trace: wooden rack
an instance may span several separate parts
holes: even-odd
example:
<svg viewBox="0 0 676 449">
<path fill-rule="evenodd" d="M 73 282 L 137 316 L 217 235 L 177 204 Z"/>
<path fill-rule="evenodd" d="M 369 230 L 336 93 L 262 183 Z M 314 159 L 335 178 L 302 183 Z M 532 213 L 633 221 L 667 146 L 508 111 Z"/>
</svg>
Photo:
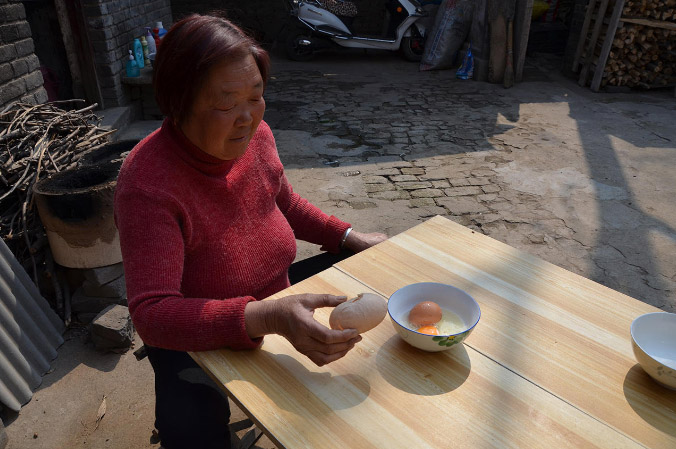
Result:
<svg viewBox="0 0 676 449">
<path fill-rule="evenodd" d="M 582 27 L 580 40 L 575 55 L 572 68 L 575 73 L 579 70 L 579 85 L 586 86 L 591 75 L 590 89 L 597 92 L 604 86 L 621 86 L 650 88 L 676 85 L 676 0 L 590 0 Z"/>
</svg>

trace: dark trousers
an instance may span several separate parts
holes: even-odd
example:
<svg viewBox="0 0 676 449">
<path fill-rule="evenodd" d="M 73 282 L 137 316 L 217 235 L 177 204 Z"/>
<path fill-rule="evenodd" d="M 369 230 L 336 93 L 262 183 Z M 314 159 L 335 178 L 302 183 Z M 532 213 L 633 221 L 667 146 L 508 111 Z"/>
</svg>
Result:
<svg viewBox="0 0 676 449">
<path fill-rule="evenodd" d="M 229 405 L 226 395 L 186 352 L 176 351 L 146 346 L 147 355 L 155 373 L 156 418 L 154 422 L 164 449 L 231 449 L 230 432 L 228 426 L 230 415 Z M 345 252 L 340 254 L 324 253 L 293 264 L 289 270 L 289 278 L 292 285 L 330 267 L 335 263 L 351 255 Z"/>
<path fill-rule="evenodd" d="M 227 396 L 187 353 L 146 346 L 147 355 L 155 373 L 155 425 L 164 449 L 231 449 L 229 425 L 230 413 Z"/>
</svg>

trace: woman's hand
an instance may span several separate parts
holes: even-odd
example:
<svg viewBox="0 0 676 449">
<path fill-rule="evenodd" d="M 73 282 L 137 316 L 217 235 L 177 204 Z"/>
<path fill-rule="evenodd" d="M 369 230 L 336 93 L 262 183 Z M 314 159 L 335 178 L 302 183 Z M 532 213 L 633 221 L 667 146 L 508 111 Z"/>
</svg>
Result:
<svg viewBox="0 0 676 449">
<path fill-rule="evenodd" d="M 380 233 L 363 233 L 353 230 L 348 235 L 343 246 L 348 249 L 356 253 L 369 248 L 387 239 L 387 235 Z"/>
<path fill-rule="evenodd" d="M 295 349 L 309 358 L 317 365 L 321 366 L 341 358 L 362 339 L 355 329 L 333 330 L 326 327 L 315 320 L 313 316 L 315 309 L 322 307 L 334 307 L 345 301 L 346 297 L 321 294 L 303 294 L 284 297 L 276 300 L 250 302 L 245 309 L 245 319 L 248 333 L 253 338 L 272 333 L 276 333 L 282 335 L 293 345 Z"/>
</svg>

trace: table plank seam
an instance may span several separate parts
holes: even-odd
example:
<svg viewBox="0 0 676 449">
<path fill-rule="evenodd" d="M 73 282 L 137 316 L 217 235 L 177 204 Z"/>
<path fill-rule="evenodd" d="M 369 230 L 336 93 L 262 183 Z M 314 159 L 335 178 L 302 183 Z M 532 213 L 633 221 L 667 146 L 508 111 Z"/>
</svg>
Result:
<svg viewBox="0 0 676 449">
<path fill-rule="evenodd" d="M 466 341 L 463 343 L 468 347 L 482 355 L 507 370 L 543 391 L 575 409 L 599 423 L 619 434 L 627 438 L 642 447 L 649 449 L 648 447 L 616 428 L 577 406 L 551 391 L 547 389 L 506 365 L 473 346 Z"/>
<path fill-rule="evenodd" d="M 476 348 L 465 340 L 464 344 L 468 347 L 475 351 L 509 371 L 528 382 L 554 397 L 569 405 L 575 409 L 617 433 L 627 438 L 638 445 L 647 449 L 645 445 L 614 427 L 566 400 L 521 374 Z M 373 286 L 367 284 L 363 281 L 356 278 L 335 264 L 333 267 L 358 282 L 363 284 L 383 297 L 388 298 L 385 294 Z"/>
</svg>

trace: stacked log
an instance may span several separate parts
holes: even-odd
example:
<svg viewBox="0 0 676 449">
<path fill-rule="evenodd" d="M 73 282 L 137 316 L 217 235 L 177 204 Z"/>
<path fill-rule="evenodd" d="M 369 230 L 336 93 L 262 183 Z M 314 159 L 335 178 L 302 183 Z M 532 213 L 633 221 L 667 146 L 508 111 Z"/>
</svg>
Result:
<svg viewBox="0 0 676 449">
<path fill-rule="evenodd" d="M 676 84 L 676 30 L 629 23 L 623 23 L 616 31 L 604 71 L 604 77 L 600 85 L 637 87 L 646 88 L 670 86 Z"/>
<path fill-rule="evenodd" d="M 630 0 L 625 2 L 623 10 L 623 17 L 628 18 L 641 18 L 658 20 L 663 21 L 676 21 L 676 0 Z"/>
</svg>

